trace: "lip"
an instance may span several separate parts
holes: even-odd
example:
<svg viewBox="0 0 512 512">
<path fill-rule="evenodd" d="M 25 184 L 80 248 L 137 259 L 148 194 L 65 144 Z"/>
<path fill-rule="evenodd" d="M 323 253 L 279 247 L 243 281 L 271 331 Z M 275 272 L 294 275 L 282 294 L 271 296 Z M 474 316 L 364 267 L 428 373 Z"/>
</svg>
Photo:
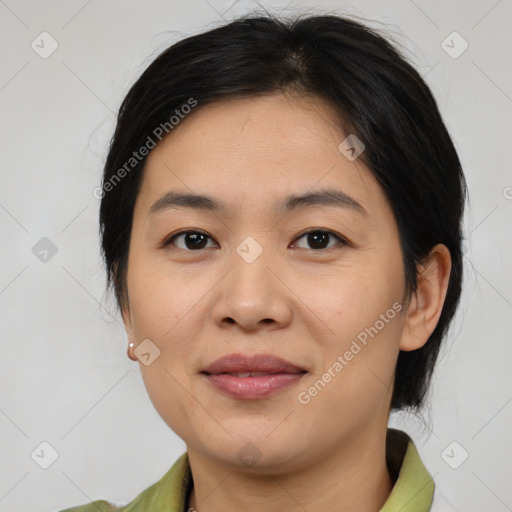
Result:
<svg viewBox="0 0 512 512">
<path fill-rule="evenodd" d="M 235 372 L 257 372 L 280 373 L 297 373 L 304 372 L 305 370 L 285 360 L 275 356 L 264 354 L 247 355 L 234 353 L 221 357 L 203 369 L 203 372 L 210 374 L 217 374 Z"/>
<path fill-rule="evenodd" d="M 210 383 L 218 390 L 230 396 L 241 399 L 256 399 L 270 396 L 300 380 L 307 371 L 283 359 L 266 354 L 260 354 L 249 356 L 241 354 L 231 354 L 220 358 L 209 365 L 201 372 Z M 229 373 L 254 373 L 264 373 L 268 375 L 240 377 Z"/>
</svg>

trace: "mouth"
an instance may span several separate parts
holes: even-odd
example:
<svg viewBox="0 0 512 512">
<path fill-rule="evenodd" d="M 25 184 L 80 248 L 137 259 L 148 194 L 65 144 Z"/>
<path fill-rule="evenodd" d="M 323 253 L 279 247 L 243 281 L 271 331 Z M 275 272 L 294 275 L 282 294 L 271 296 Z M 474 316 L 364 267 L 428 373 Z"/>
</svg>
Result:
<svg viewBox="0 0 512 512">
<path fill-rule="evenodd" d="M 297 373 L 306 372 L 306 370 L 290 362 L 278 357 L 266 354 L 245 355 L 236 353 L 224 356 L 218 359 L 203 369 L 202 373 L 206 373 L 211 375 L 224 374 L 234 374 L 238 376 L 260 376 L 257 374 L 262 374 L 266 375 L 280 373 Z"/>
<path fill-rule="evenodd" d="M 287 372 L 262 372 L 253 371 L 249 372 L 226 372 L 214 374 L 208 374 L 211 375 L 228 375 L 240 378 L 254 377 L 269 376 L 269 375 L 284 374 L 289 373 Z M 204 372 L 207 374 L 209 373 Z"/>
<path fill-rule="evenodd" d="M 274 356 L 263 354 L 248 356 L 241 354 L 231 354 L 218 359 L 208 366 L 201 372 L 214 388 L 222 393 L 238 399 L 253 399 L 264 398 L 274 394 L 281 390 L 290 386 L 302 378 L 308 371 L 290 362 Z"/>
</svg>

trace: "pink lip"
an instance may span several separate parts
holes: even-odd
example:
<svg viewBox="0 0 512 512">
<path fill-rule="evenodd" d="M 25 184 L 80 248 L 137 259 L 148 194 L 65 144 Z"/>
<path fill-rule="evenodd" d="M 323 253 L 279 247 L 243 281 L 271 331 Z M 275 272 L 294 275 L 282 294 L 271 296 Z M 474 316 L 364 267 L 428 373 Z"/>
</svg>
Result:
<svg viewBox="0 0 512 512">
<path fill-rule="evenodd" d="M 245 356 L 241 354 L 232 354 L 216 360 L 202 371 L 211 384 L 220 391 L 236 398 L 247 399 L 254 399 L 267 397 L 296 382 L 307 372 L 303 369 L 289 362 L 277 357 L 261 354 L 250 356 Z M 246 373 L 249 372 L 265 372 L 269 375 L 260 376 L 238 377 L 227 373 Z"/>
<path fill-rule="evenodd" d="M 265 354 L 257 354 L 249 356 L 234 353 L 221 357 L 203 369 L 203 372 L 211 374 L 217 374 L 233 372 L 248 372 L 252 371 L 257 372 L 282 373 L 299 373 L 306 370 L 278 357 Z"/>
</svg>

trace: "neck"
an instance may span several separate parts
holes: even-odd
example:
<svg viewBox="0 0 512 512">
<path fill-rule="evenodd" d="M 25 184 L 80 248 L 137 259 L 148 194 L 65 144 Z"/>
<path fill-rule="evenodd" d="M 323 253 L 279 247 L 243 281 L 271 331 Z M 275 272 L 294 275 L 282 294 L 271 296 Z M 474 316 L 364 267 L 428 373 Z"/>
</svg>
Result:
<svg viewBox="0 0 512 512">
<path fill-rule="evenodd" d="M 267 512 L 304 512 L 318 512 L 328 510 L 359 512 L 379 511 L 389 496 L 394 484 L 390 476 L 386 462 L 386 431 L 381 436 L 366 432 L 352 437 L 336 450 L 332 450 L 326 455 L 291 472 L 262 475 L 250 474 L 232 466 L 227 466 L 209 458 L 198 452 L 188 449 L 189 458 L 194 482 L 194 487 L 190 495 L 187 510 L 193 509 L 199 512 L 232 512 L 242 510 L 249 512 L 258 512 L 263 509 Z"/>
</svg>

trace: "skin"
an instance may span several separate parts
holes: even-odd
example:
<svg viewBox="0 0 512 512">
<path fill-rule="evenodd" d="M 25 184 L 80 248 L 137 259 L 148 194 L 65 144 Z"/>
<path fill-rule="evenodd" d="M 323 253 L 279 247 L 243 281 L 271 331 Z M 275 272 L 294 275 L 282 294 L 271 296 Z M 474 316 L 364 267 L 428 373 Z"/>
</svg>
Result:
<svg viewBox="0 0 512 512">
<path fill-rule="evenodd" d="M 323 511 L 328 510 L 379 511 L 394 487 L 385 462 L 385 443 L 395 368 L 399 350 L 414 350 L 424 345 L 437 324 L 446 294 L 451 264 L 448 248 L 436 244 L 426 265 L 419 268 L 419 289 L 410 302 L 305 406 L 296 397 L 313 385 L 350 346 L 354 339 L 403 298 L 405 282 L 396 221 L 380 187 L 360 160 L 350 161 L 337 147 L 345 138 L 329 105 L 319 99 L 277 94 L 258 98 L 233 100 L 197 108 L 148 155 L 141 189 L 135 205 L 127 274 L 129 306 L 122 311 L 129 341 L 135 345 L 127 353 L 135 361 L 134 349 L 147 337 L 160 349 L 160 355 L 149 365 L 139 364 L 148 394 L 161 417 L 186 443 L 195 485 L 187 505 L 201 511 Z M 218 392 L 199 372 L 218 357 L 236 352 L 246 354 L 265 353 L 279 356 L 308 371 L 298 383 L 262 400 L 239 400 Z M 328 186 L 345 192 L 363 205 L 369 216 L 334 206 L 317 206 L 277 215 L 275 208 L 289 194 L 315 191 Z M 228 210 L 214 213 L 178 207 L 148 216 L 151 205 L 170 189 L 212 196 L 228 204 Z M 207 233 L 203 248 L 197 249 L 182 236 L 163 249 L 162 241 L 185 228 Z M 324 240 L 324 249 L 315 249 L 303 233 L 313 228 L 331 230 L 348 240 L 345 245 L 334 237 Z M 263 253 L 249 265 L 235 250 L 248 235 L 261 245 Z M 262 456 L 252 467 L 243 462 L 237 454 L 250 441 Z"/>
</svg>

